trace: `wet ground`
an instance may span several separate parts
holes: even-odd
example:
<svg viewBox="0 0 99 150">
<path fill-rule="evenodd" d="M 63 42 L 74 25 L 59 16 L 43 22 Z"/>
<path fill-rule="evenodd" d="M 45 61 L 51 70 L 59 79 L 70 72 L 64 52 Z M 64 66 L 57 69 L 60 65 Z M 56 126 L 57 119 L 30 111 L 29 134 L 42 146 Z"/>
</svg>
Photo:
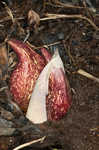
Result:
<svg viewBox="0 0 99 150">
<path fill-rule="evenodd" d="M 27 1 L 25 0 L 20 2 L 8 0 L 10 1 L 6 1 L 7 5 L 1 3 L 0 8 L 0 42 L 1 47 L 6 45 L 7 55 L 1 53 L 2 49 L 0 52 L 0 105 L 0 150 L 11 150 L 17 146 L 29 141 L 40 138 L 46 135 L 46 139 L 41 143 L 32 144 L 30 147 L 24 148 L 24 150 L 30 150 L 34 149 L 45 150 L 54 150 L 55 147 L 58 150 L 99 150 L 99 82 L 95 80 L 91 80 L 88 76 L 81 75 L 77 72 L 80 68 L 85 71 L 98 78 L 99 78 L 99 2 L 97 1 L 93 5 L 96 11 L 97 12 L 93 12 L 91 7 L 88 7 L 88 3 L 83 3 L 80 1 L 71 1 L 71 3 L 67 3 L 67 1 L 62 1 L 65 5 L 56 1 L 47 1 L 37 0 L 33 1 L 29 0 Z M 72 98 L 72 105 L 70 109 L 64 118 L 59 121 L 55 122 L 48 122 L 44 124 L 40 125 L 35 125 L 31 124 L 11 101 L 11 97 L 9 91 L 9 80 L 11 72 L 14 68 L 17 62 L 17 58 L 13 51 L 5 43 L 6 39 L 15 38 L 24 41 L 30 31 L 30 34 L 27 41 L 36 47 L 40 47 L 47 46 L 52 55 L 56 48 L 58 48 L 65 67 L 66 75 L 69 81 L 71 90 Z M 27 19 L 27 15 L 30 8 L 37 12 L 40 16 L 41 20 L 39 27 L 35 27 L 35 23 L 37 26 L 37 19 L 31 26 Z M 65 18 L 61 17 L 56 19 L 45 19 L 47 14 L 63 14 L 70 16 Z M 13 21 L 7 12 L 9 7 L 13 15 L 13 18 L 18 18 Z M 91 22 L 86 19 L 82 19 L 80 15 L 84 16 L 92 21 Z M 78 17 L 71 16 L 69 15 L 78 15 Z M 70 8 L 67 4 L 71 4 Z"/>
</svg>

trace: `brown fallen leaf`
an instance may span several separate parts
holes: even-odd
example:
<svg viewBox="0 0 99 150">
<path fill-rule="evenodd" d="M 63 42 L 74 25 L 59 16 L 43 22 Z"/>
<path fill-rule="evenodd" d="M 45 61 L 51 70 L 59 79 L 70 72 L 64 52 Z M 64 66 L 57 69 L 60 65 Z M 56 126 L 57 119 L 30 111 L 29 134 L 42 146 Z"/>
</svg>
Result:
<svg viewBox="0 0 99 150">
<path fill-rule="evenodd" d="M 29 10 L 28 15 L 28 25 L 33 28 L 34 26 L 34 29 L 38 29 L 36 28 L 38 27 L 40 22 L 40 18 L 38 14 L 33 10 Z"/>
</svg>

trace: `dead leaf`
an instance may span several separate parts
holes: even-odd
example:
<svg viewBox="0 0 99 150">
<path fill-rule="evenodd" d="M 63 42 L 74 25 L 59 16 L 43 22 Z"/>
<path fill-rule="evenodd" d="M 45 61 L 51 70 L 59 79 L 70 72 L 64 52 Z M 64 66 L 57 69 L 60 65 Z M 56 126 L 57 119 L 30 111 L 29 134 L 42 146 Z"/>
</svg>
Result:
<svg viewBox="0 0 99 150">
<path fill-rule="evenodd" d="M 39 25 L 40 21 L 40 17 L 39 16 L 34 10 L 30 10 L 28 13 L 28 22 L 29 26 L 35 27 L 33 28 L 36 29 Z"/>
</svg>

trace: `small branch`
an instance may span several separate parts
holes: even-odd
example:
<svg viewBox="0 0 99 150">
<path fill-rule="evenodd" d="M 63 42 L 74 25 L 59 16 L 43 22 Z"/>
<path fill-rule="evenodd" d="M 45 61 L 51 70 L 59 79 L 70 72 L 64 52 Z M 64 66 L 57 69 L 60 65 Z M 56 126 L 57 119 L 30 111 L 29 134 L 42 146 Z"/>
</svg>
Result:
<svg viewBox="0 0 99 150">
<path fill-rule="evenodd" d="M 13 23 L 14 23 L 15 19 L 14 18 L 11 10 L 7 5 L 5 2 L 2 2 L 4 5 L 7 12 Z"/>
<path fill-rule="evenodd" d="M 81 69 L 80 68 L 77 72 L 77 73 L 86 77 L 94 81 L 99 83 L 99 78 L 98 78 L 94 76 L 89 73 L 88 73 L 85 71 Z"/>
<path fill-rule="evenodd" d="M 18 150 L 31 145 L 32 144 L 39 142 L 41 142 L 42 143 L 45 139 L 46 137 L 45 136 L 39 139 L 35 140 L 34 140 L 30 142 L 28 142 L 17 147 L 12 150 Z"/>
<path fill-rule="evenodd" d="M 38 47 L 31 44 L 27 41 L 25 42 L 29 45 L 31 45 L 29 46 L 36 50 L 37 49 L 39 49 L 45 47 L 47 48 L 51 46 L 61 44 L 61 41 L 58 41 L 47 45 L 43 45 Z"/>
<path fill-rule="evenodd" d="M 93 22 L 88 18 L 84 16 L 80 15 L 72 15 L 58 14 L 48 14 L 47 12 L 46 16 L 48 17 L 42 18 L 39 20 L 42 21 L 50 20 L 53 19 L 51 20 L 62 18 L 74 18 L 81 19 L 85 20 L 91 24 L 95 30 L 99 30 L 99 26 L 98 28 L 94 23 L 95 22 Z"/>
<path fill-rule="evenodd" d="M 45 5 L 51 5 L 55 7 L 61 7 L 72 8 L 83 9 L 84 7 L 77 6 L 67 3 L 68 4 L 63 3 L 58 0 L 51 0 L 53 1 L 49 0 L 48 1 L 47 3 L 46 0 L 45 1 Z"/>
<path fill-rule="evenodd" d="M 4 18 L 0 20 L 0 23 L 1 23 L 11 20 L 11 17 L 9 16 L 5 17 Z M 13 18 L 16 20 L 24 20 L 24 17 L 20 17 L 18 18 Z M 2 25 L 2 26 L 3 26 L 4 25 Z M 0 26 L 1 26 L 1 25 L 0 25 Z"/>
</svg>

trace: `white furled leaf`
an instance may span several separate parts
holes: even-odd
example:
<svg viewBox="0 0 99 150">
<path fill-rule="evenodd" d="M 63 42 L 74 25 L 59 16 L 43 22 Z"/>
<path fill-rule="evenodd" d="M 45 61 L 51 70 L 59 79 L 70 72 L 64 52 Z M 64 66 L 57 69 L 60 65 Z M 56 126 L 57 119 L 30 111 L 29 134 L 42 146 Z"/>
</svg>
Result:
<svg viewBox="0 0 99 150">
<path fill-rule="evenodd" d="M 62 68 L 64 71 L 64 68 L 61 58 L 60 58 L 58 50 L 56 50 L 52 58 L 49 62 L 45 67 L 41 73 L 37 81 L 32 94 L 28 108 L 26 115 L 27 118 L 34 123 L 42 123 L 46 121 L 47 121 L 47 117 L 46 104 L 46 97 L 48 94 L 49 78 L 50 74 L 54 69 L 55 68 Z"/>
</svg>

